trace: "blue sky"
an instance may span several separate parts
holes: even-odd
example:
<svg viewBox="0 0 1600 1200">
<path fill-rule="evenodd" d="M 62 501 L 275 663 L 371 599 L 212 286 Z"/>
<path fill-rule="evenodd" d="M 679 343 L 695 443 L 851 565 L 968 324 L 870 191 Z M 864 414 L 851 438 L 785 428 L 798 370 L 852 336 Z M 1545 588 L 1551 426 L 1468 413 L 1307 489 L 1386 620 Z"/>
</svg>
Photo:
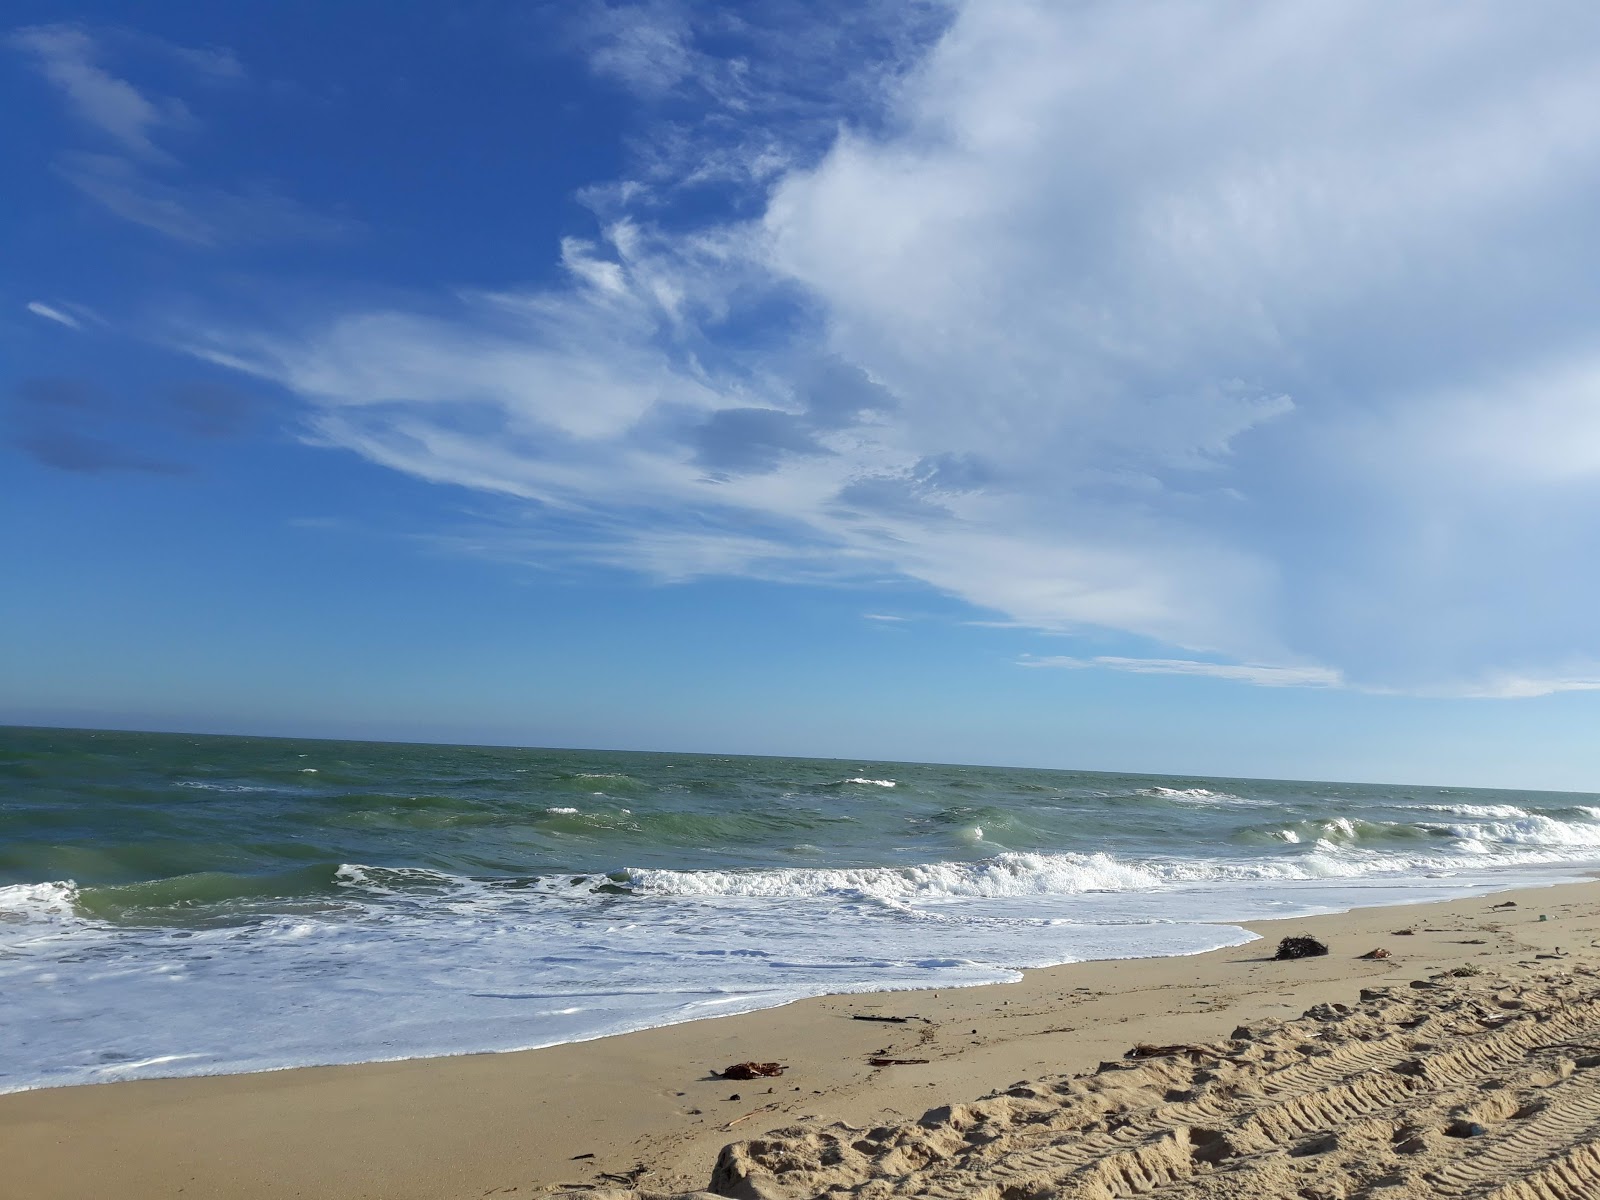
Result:
<svg viewBox="0 0 1600 1200">
<path fill-rule="evenodd" d="M 0 38 L 0 123 L 8 164 L 0 201 L 0 467 L 4 496 L 0 721 L 947 760 L 1178 772 L 1600 788 L 1600 624 L 1593 615 L 1600 502 L 1600 285 L 1600 9 L 1556 2 L 1532 17 L 1505 5 L 1031 3 L 463 4 L 17 3 Z"/>
</svg>

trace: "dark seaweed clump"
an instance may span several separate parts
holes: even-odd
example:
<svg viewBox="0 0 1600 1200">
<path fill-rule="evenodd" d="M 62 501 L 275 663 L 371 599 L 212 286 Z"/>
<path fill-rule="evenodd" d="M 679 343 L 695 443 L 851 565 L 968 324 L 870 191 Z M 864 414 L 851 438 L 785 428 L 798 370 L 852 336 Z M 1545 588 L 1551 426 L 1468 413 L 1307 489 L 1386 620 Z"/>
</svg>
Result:
<svg viewBox="0 0 1600 1200">
<path fill-rule="evenodd" d="M 1329 949 L 1327 945 L 1310 936 L 1291 936 L 1282 939 L 1274 956 L 1275 960 L 1286 960 L 1328 955 Z"/>
</svg>

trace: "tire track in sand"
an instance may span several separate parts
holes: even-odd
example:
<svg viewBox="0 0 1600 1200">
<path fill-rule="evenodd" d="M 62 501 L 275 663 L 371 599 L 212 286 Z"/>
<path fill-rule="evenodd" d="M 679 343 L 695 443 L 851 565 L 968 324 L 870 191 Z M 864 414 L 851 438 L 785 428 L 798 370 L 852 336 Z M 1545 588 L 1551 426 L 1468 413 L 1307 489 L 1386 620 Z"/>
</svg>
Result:
<svg viewBox="0 0 1600 1200">
<path fill-rule="evenodd" d="M 1297 1021 L 1237 1030 L 1232 1040 L 1164 1058 L 1108 1063 L 1091 1075 L 1021 1085 L 974 1103 L 931 1110 L 920 1121 L 862 1131 L 841 1125 L 790 1128 L 724 1148 L 712 1177 L 712 1194 L 751 1200 L 794 1200 L 824 1196 L 872 1200 L 1110 1200 L 1149 1195 L 1164 1200 L 1352 1200 L 1439 1196 L 1462 1200 L 1580 1200 L 1600 1193 L 1600 984 L 1565 976 L 1496 989 L 1445 980 L 1367 991 L 1355 1007 L 1319 1005 Z"/>
</svg>

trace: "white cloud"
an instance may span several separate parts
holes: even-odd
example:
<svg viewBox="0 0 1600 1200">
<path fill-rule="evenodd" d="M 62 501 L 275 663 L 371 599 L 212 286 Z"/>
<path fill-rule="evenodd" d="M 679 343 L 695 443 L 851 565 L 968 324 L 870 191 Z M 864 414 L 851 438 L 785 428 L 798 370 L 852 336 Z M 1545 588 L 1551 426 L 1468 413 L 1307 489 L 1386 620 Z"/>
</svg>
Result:
<svg viewBox="0 0 1600 1200">
<path fill-rule="evenodd" d="M 67 152 L 56 157 L 56 172 L 85 196 L 118 217 L 182 243 L 198 247 L 291 241 L 326 241 L 349 234 L 352 223 L 315 212 L 264 183 L 232 188 L 197 182 L 173 154 L 156 143 L 159 134 L 200 128 L 188 106 L 176 98 L 157 95 L 109 72 L 100 62 L 110 46 L 179 64 L 190 75 L 212 83 L 244 79 L 244 69 L 230 51 L 214 48 L 192 48 L 121 30 L 103 35 L 77 25 L 58 24 L 25 28 L 10 34 L 5 43 L 30 56 L 79 119 L 111 138 L 112 152 Z"/>
<path fill-rule="evenodd" d="M 1229 664 L 1189 660 L 1103 656 L 1080 658 L 1065 656 L 1029 657 L 1019 660 L 1019 665 L 1032 668 L 1085 669 L 1100 669 L 1139 674 L 1175 675 L 1206 677 L 1269 687 L 1341 687 L 1344 680 L 1337 671 L 1315 666 L 1284 666 L 1253 664 Z"/>
<path fill-rule="evenodd" d="M 117 141 L 125 151 L 145 159 L 165 157 L 151 139 L 163 127 L 183 126 L 192 120 L 186 108 L 176 100 L 149 97 L 126 80 L 111 74 L 98 64 L 99 46 L 87 31 L 69 24 L 28 27 L 10 35 L 10 45 L 33 56 L 47 79 L 60 91 L 77 117 Z"/>
<path fill-rule="evenodd" d="M 165 182 L 131 160 L 113 155 L 70 153 L 61 156 L 56 167 L 63 178 L 114 215 L 183 243 L 200 247 L 292 241 L 325 241 L 338 239 L 351 231 L 350 223 L 312 211 L 295 200 L 265 187 L 240 190 Z"/>
<path fill-rule="evenodd" d="M 80 321 L 71 315 L 57 308 L 39 301 L 31 301 L 26 304 L 26 310 L 40 317 L 76 330 L 82 328 Z"/>
<path fill-rule="evenodd" d="M 1340 688 L 1379 694 L 1397 694 L 1398 688 L 1352 685 L 1338 671 L 1314 665 L 1279 665 L 1222 663 L 1193 660 L 1115 656 L 1074 657 L 1024 655 L 1016 664 L 1028 668 L 1083 670 L 1097 669 L 1139 674 L 1198 676 L 1268 687 Z M 1433 697 L 1463 699 L 1530 699 L 1563 693 L 1600 690 L 1600 669 L 1591 668 L 1573 673 L 1537 676 L 1498 671 L 1475 679 L 1440 683 L 1421 689 L 1408 689 Z"/>
<path fill-rule="evenodd" d="M 588 47 L 590 67 L 598 74 L 614 79 L 652 99 L 667 94 L 689 75 L 698 57 L 693 49 L 688 14 L 675 4 L 657 3 L 621 5 L 593 4 L 586 10 L 579 34 Z"/>
<path fill-rule="evenodd" d="M 1426 9 L 1359 0 L 1333 6 L 991 2 L 951 6 L 949 27 L 915 56 L 898 40 L 875 61 L 838 54 L 855 116 L 776 100 L 797 77 L 749 52 L 710 71 L 701 28 L 670 8 L 600 52 L 597 67 L 709 116 L 663 118 L 661 146 L 631 178 L 592 194 L 605 220 L 600 237 L 560 247 L 565 283 L 460 299 L 450 311 L 361 310 L 270 332 L 194 331 L 196 352 L 242 362 L 309 399 L 320 438 L 417 476 L 535 501 L 562 521 L 565 552 L 676 579 L 700 573 L 915 579 L 1017 624 L 1058 633 L 1111 629 L 1241 665 L 1172 658 L 1064 660 L 1115 669 L 1212 674 L 1257 683 L 1423 689 L 1483 678 L 1507 694 L 1565 677 L 1550 666 L 1595 654 L 1587 561 L 1600 521 L 1592 331 L 1600 316 L 1600 247 L 1590 196 L 1600 161 L 1600 9 L 1563 2 L 1535 17 L 1486 1 Z M 722 152 L 754 218 L 651 223 L 652 213 Z M 829 61 L 801 38 L 790 57 L 816 72 Z"/>
<path fill-rule="evenodd" d="M 763 0 L 738 6 L 694 4 L 689 0 L 647 0 L 641 3 L 594 1 L 579 8 L 574 24 L 577 44 L 596 75 L 619 83 L 654 115 L 646 135 L 633 139 L 633 167 L 624 179 L 586 190 L 586 198 L 601 209 L 632 205 L 653 206 L 709 186 L 762 186 L 825 149 L 843 123 L 871 120 L 883 106 L 894 82 L 950 17 L 946 0 L 857 0 L 853 4 L 801 5 L 789 0 Z"/>
<path fill-rule="evenodd" d="M 1551 676 L 1539 677 L 1501 673 L 1489 677 L 1476 683 L 1462 685 L 1441 694 L 1473 698 L 1502 699 L 1527 699 L 1563 693 L 1600 690 L 1600 673 L 1592 671 L 1582 676 Z"/>
</svg>

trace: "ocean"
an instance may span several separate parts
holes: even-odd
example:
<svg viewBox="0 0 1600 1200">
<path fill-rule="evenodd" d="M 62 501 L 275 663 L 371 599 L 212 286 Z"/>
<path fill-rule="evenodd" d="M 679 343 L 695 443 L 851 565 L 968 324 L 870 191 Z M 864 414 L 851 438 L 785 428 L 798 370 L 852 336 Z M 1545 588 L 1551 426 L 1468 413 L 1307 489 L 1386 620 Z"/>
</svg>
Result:
<svg viewBox="0 0 1600 1200">
<path fill-rule="evenodd" d="M 1198 953 L 1251 938 L 1225 922 L 1427 900 L 1579 877 L 1600 859 L 1600 796 L 1331 783 L 1189 778 L 881 762 L 345 742 L 0 728 L 0 1090 L 527 1048 L 777 1005 L 812 994 L 968 985 L 1017 979 L 1019 969 L 1092 959 Z"/>
</svg>

